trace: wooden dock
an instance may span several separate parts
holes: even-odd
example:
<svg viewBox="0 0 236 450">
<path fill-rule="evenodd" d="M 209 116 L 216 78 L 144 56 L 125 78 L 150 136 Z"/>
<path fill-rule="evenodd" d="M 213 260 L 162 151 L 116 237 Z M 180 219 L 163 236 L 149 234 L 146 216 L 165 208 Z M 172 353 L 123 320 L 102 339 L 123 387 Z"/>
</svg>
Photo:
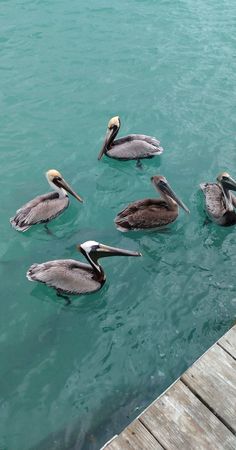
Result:
<svg viewBox="0 0 236 450">
<path fill-rule="evenodd" d="M 199 359 L 163 394 L 159 397 L 134 421 L 119 435 L 115 437 L 102 448 L 106 450 L 179 450 L 206 450 L 236 450 L 236 325 L 216 343 Z"/>
</svg>

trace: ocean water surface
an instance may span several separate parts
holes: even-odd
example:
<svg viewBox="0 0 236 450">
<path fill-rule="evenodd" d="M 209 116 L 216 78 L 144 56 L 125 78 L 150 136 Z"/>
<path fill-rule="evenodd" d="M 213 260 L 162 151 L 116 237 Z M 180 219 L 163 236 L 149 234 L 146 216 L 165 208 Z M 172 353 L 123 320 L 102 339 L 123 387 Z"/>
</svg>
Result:
<svg viewBox="0 0 236 450">
<path fill-rule="evenodd" d="M 114 434 L 119 432 L 234 323 L 236 311 L 235 265 L 236 261 L 235 227 L 223 229 L 212 224 L 206 225 L 199 182 L 213 180 L 220 171 L 227 170 L 236 178 L 236 91 L 235 26 L 236 4 L 234 0 L 136 0 L 113 2 L 91 0 L 87 1 L 15 0 L 0 0 L 0 104 L 1 220 L 0 263 L 1 285 L 0 320 L 0 450 L 96 450 Z M 30 264 L 58 258 L 83 258 L 76 250 L 76 244 L 92 239 L 111 245 L 142 251 L 143 258 L 108 258 L 102 261 L 108 280 L 102 290 L 93 295 L 75 298 L 69 307 L 47 287 L 27 282 L 25 274 Z M 121 234 L 114 226 L 113 217 L 130 201 L 156 195 L 149 178 L 156 174 L 165 175 L 176 192 L 191 210 L 190 216 L 181 211 L 176 223 L 168 229 L 158 232 Z M 50 191 L 43 173 L 50 168 L 57 168 L 85 200 L 83 206 L 71 198 L 70 209 L 48 226 L 54 235 L 48 235 L 42 226 L 34 227 L 24 234 L 11 229 L 9 219 L 21 205 L 38 194 Z M 118 162 L 107 158 L 97 161 L 108 120 L 115 115 L 122 117 L 120 135 L 137 132 L 153 135 L 160 139 L 165 151 L 161 157 L 144 162 L 142 171 L 132 162 Z"/>
</svg>

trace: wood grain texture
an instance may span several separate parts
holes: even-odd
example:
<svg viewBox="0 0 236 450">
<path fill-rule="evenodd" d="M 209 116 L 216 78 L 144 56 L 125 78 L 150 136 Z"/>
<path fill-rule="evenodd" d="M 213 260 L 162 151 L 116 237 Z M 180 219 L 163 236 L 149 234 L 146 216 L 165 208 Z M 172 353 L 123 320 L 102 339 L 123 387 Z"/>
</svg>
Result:
<svg viewBox="0 0 236 450">
<path fill-rule="evenodd" d="M 143 449 L 152 450 L 163 450 L 163 448 L 151 434 L 147 430 L 138 419 L 133 422 L 117 437 L 110 442 L 103 450 L 145 450 Z"/>
<path fill-rule="evenodd" d="M 218 342 L 221 347 L 225 349 L 228 353 L 230 353 L 233 358 L 236 359 L 236 325 L 228 331 Z"/>
<path fill-rule="evenodd" d="M 236 432 L 236 361 L 229 355 L 218 345 L 214 345 L 196 363 L 185 372 L 181 379 L 191 389 L 219 418 Z"/>
<path fill-rule="evenodd" d="M 178 449 L 185 450 L 236 450 L 236 438 L 204 404 L 179 380 L 161 397 L 142 414 L 139 419 L 152 433 L 165 449 L 170 450 L 174 450 Z"/>
<path fill-rule="evenodd" d="M 103 449 L 110 450 L 158 450 L 162 449 L 169 450 L 236 450 L 236 325 L 227 333 L 183 374 L 179 380 L 173 385 L 160 397 L 137 419 L 132 423 L 118 436 Z"/>
</svg>

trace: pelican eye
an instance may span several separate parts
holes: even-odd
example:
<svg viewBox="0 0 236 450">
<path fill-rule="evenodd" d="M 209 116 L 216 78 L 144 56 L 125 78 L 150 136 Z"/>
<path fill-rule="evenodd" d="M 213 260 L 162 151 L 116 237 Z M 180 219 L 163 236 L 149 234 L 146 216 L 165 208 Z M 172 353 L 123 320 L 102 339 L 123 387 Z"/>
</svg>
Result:
<svg viewBox="0 0 236 450">
<path fill-rule="evenodd" d="M 164 186 L 166 186 L 166 182 L 163 180 L 159 180 L 159 185 Z"/>
<path fill-rule="evenodd" d="M 89 253 L 93 252 L 97 252 L 100 248 L 99 245 L 94 245 L 90 247 L 88 251 Z"/>
<path fill-rule="evenodd" d="M 62 181 L 62 178 L 58 176 L 54 177 L 53 181 Z"/>
<path fill-rule="evenodd" d="M 226 182 L 230 182 L 230 180 L 228 176 L 226 175 L 222 175 L 221 178 L 218 179 L 218 181 L 223 182 L 223 181 Z"/>
</svg>

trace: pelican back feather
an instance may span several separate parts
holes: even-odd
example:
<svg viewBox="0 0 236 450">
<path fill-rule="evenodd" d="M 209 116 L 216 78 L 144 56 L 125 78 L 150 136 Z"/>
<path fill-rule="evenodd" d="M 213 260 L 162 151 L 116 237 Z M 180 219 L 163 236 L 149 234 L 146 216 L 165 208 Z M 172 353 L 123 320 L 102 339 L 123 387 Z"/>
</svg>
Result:
<svg viewBox="0 0 236 450">
<path fill-rule="evenodd" d="M 45 284 L 61 292 L 74 295 L 83 294 L 94 292 L 101 288 L 103 283 L 98 281 L 92 267 L 87 264 L 71 259 L 65 260 L 56 260 L 47 262 L 40 264 L 33 264 L 29 269 L 26 275 L 30 281 L 37 281 Z"/>
<path fill-rule="evenodd" d="M 51 192 L 46 194 L 38 196 L 24 205 L 19 209 L 17 211 L 15 216 L 10 219 L 10 223 L 16 230 L 21 231 L 25 231 L 33 225 L 40 223 L 45 223 L 55 218 L 63 212 L 69 205 L 69 199 L 67 196 L 63 197 L 59 197 L 59 194 L 56 192 Z"/>
<path fill-rule="evenodd" d="M 140 229 L 153 229 L 164 226 L 172 222 L 177 218 L 178 214 L 178 207 L 174 210 L 169 208 L 168 204 L 162 199 L 145 199 L 143 200 L 139 200 L 130 204 L 116 216 L 115 221 L 117 228 L 123 231 L 135 230 Z"/>
</svg>

